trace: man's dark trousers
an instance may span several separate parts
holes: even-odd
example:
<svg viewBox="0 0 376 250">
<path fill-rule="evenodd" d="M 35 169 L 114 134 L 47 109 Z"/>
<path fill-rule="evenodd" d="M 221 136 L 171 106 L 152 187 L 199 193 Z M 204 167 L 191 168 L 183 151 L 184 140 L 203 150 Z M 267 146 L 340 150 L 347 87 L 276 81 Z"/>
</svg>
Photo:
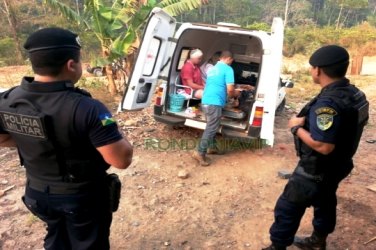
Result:
<svg viewBox="0 0 376 250">
<path fill-rule="evenodd" d="M 216 144 L 215 138 L 217 133 L 220 126 L 221 119 L 222 115 L 222 108 L 221 106 L 213 105 L 202 105 L 202 109 L 206 117 L 206 127 L 202 136 L 198 149 L 199 153 L 203 155 L 207 153 L 207 149 L 209 148 L 213 148 L 217 145 Z"/>
<path fill-rule="evenodd" d="M 323 235 L 328 235 L 334 231 L 336 223 L 336 210 L 337 202 L 336 193 L 340 181 L 346 177 L 348 173 L 341 175 L 335 174 L 326 176 L 322 182 L 318 182 L 299 175 L 295 172 L 294 172 L 277 202 L 274 210 L 275 220 L 270 229 L 270 236 L 271 240 L 275 245 L 282 246 L 288 246 L 292 244 L 296 233 L 299 227 L 301 219 L 305 212 L 306 208 L 313 206 L 314 210 L 314 217 L 312 223 L 315 231 Z"/>
<path fill-rule="evenodd" d="M 56 194 L 49 194 L 47 190 L 44 192 L 37 191 L 26 186 L 26 191 L 23 200 L 28 209 L 47 224 L 47 233 L 44 244 L 44 248 L 48 250 L 92 250 L 101 249 L 105 250 L 110 248 L 109 241 L 110 227 L 112 220 L 112 214 L 109 210 L 107 201 L 108 197 L 105 192 L 106 189 L 102 186 L 79 194 L 66 195 Z"/>
</svg>

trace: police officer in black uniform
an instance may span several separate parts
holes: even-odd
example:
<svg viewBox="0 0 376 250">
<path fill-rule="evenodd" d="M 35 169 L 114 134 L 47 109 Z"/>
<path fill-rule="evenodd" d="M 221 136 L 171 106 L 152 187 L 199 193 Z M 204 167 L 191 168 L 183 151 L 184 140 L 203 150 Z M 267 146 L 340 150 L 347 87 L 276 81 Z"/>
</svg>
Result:
<svg viewBox="0 0 376 250">
<path fill-rule="evenodd" d="M 352 158 L 356 151 L 365 125 L 368 120 L 368 113 L 369 105 L 363 92 L 350 83 L 345 77 L 349 63 L 349 54 L 344 48 L 333 45 L 320 48 L 310 57 L 311 73 L 314 83 L 319 84 L 322 89 L 318 96 L 308 103 L 298 115 L 289 121 L 289 126 L 295 138 L 295 145 L 300 159 L 282 194 L 277 201 L 275 209 L 275 220 L 270 230 L 272 245 L 265 249 L 283 249 L 292 244 L 302 249 L 326 249 L 326 240 L 328 235 L 334 231 L 336 222 L 336 207 L 337 203 L 336 194 L 339 183 L 350 173 L 354 166 Z M 304 238 L 294 237 L 299 227 L 300 221 L 306 210 L 310 206 L 314 207 L 313 232 L 311 236 Z"/>
<path fill-rule="evenodd" d="M 116 123 L 107 108 L 100 102 L 94 99 L 86 92 L 73 86 L 82 75 L 80 56 L 81 46 L 77 35 L 69 31 L 58 28 L 46 28 L 33 33 L 27 40 L 24 46 L 29 55 L 35 77 L 25 77 L 19 86 L 0 94 L 0 146 L 17 146 L 22 163 L 26 169 L 27 182 L 23 201 L 29 210 L 47 224 L 47 233 L 44 244 L 45 249 L 98 249 L 102 250 L 109 249 L 109 238 L 112 216 L 109 181 L 106 171 L 111 165 L 120 169 L 126 169 L 131 163 L 133 150 L 128 141 L 119 133 Z"/>
</svg>

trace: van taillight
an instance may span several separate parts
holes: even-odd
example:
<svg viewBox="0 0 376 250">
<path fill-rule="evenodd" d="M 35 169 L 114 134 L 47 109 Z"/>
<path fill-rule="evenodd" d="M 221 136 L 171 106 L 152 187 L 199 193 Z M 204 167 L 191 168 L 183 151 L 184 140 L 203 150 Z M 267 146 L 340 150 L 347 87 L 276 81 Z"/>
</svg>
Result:
<svg viewBox="0 0 376 250">
<path fill-rule="evenodd" d="M 254 118 L 253 119 L 252 126 L 257 127 L 261 127 L 262 123 L 263 114 L 264 112 L 264 108 L 262 107 L 256 107 L 255 110 Z"/>
<path fill-rule="evenodd" d="M 162 87 L 158 87 L 156 100 L 155 103 L 158 107 L 159 106 L 163 105 L 162 102 L 164 88 Z"/>
</svg>

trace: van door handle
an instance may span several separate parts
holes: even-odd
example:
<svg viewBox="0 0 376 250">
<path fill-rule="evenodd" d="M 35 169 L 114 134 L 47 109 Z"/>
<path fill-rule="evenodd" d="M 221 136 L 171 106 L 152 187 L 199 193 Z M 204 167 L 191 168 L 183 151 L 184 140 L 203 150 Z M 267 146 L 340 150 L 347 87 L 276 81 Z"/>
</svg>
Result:
<svg viewBox="0 0 376 250">
<path fill-rule="evenodd" d="M 139 81 L 139 83 L 143 84 L 144 82 L 145 84 L 145 79 L 144 78 L 140 78 Z"/>
</svg>

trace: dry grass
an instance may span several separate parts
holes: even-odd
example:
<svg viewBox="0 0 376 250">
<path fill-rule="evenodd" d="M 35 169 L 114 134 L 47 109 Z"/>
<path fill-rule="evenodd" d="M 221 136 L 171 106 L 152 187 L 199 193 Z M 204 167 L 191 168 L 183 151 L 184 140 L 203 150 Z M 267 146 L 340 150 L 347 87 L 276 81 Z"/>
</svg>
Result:
<svg viewBox="0 0 376 250">
<path fill-rule="evenodd" d="M 30 66 L 9 66 L 7 67 L 0 67 L 0 88 L 8 88 L 19 85 L 20 82 L 23 76 L 28 75 L 33 75 L 32 71 Z"/>
</svg>

